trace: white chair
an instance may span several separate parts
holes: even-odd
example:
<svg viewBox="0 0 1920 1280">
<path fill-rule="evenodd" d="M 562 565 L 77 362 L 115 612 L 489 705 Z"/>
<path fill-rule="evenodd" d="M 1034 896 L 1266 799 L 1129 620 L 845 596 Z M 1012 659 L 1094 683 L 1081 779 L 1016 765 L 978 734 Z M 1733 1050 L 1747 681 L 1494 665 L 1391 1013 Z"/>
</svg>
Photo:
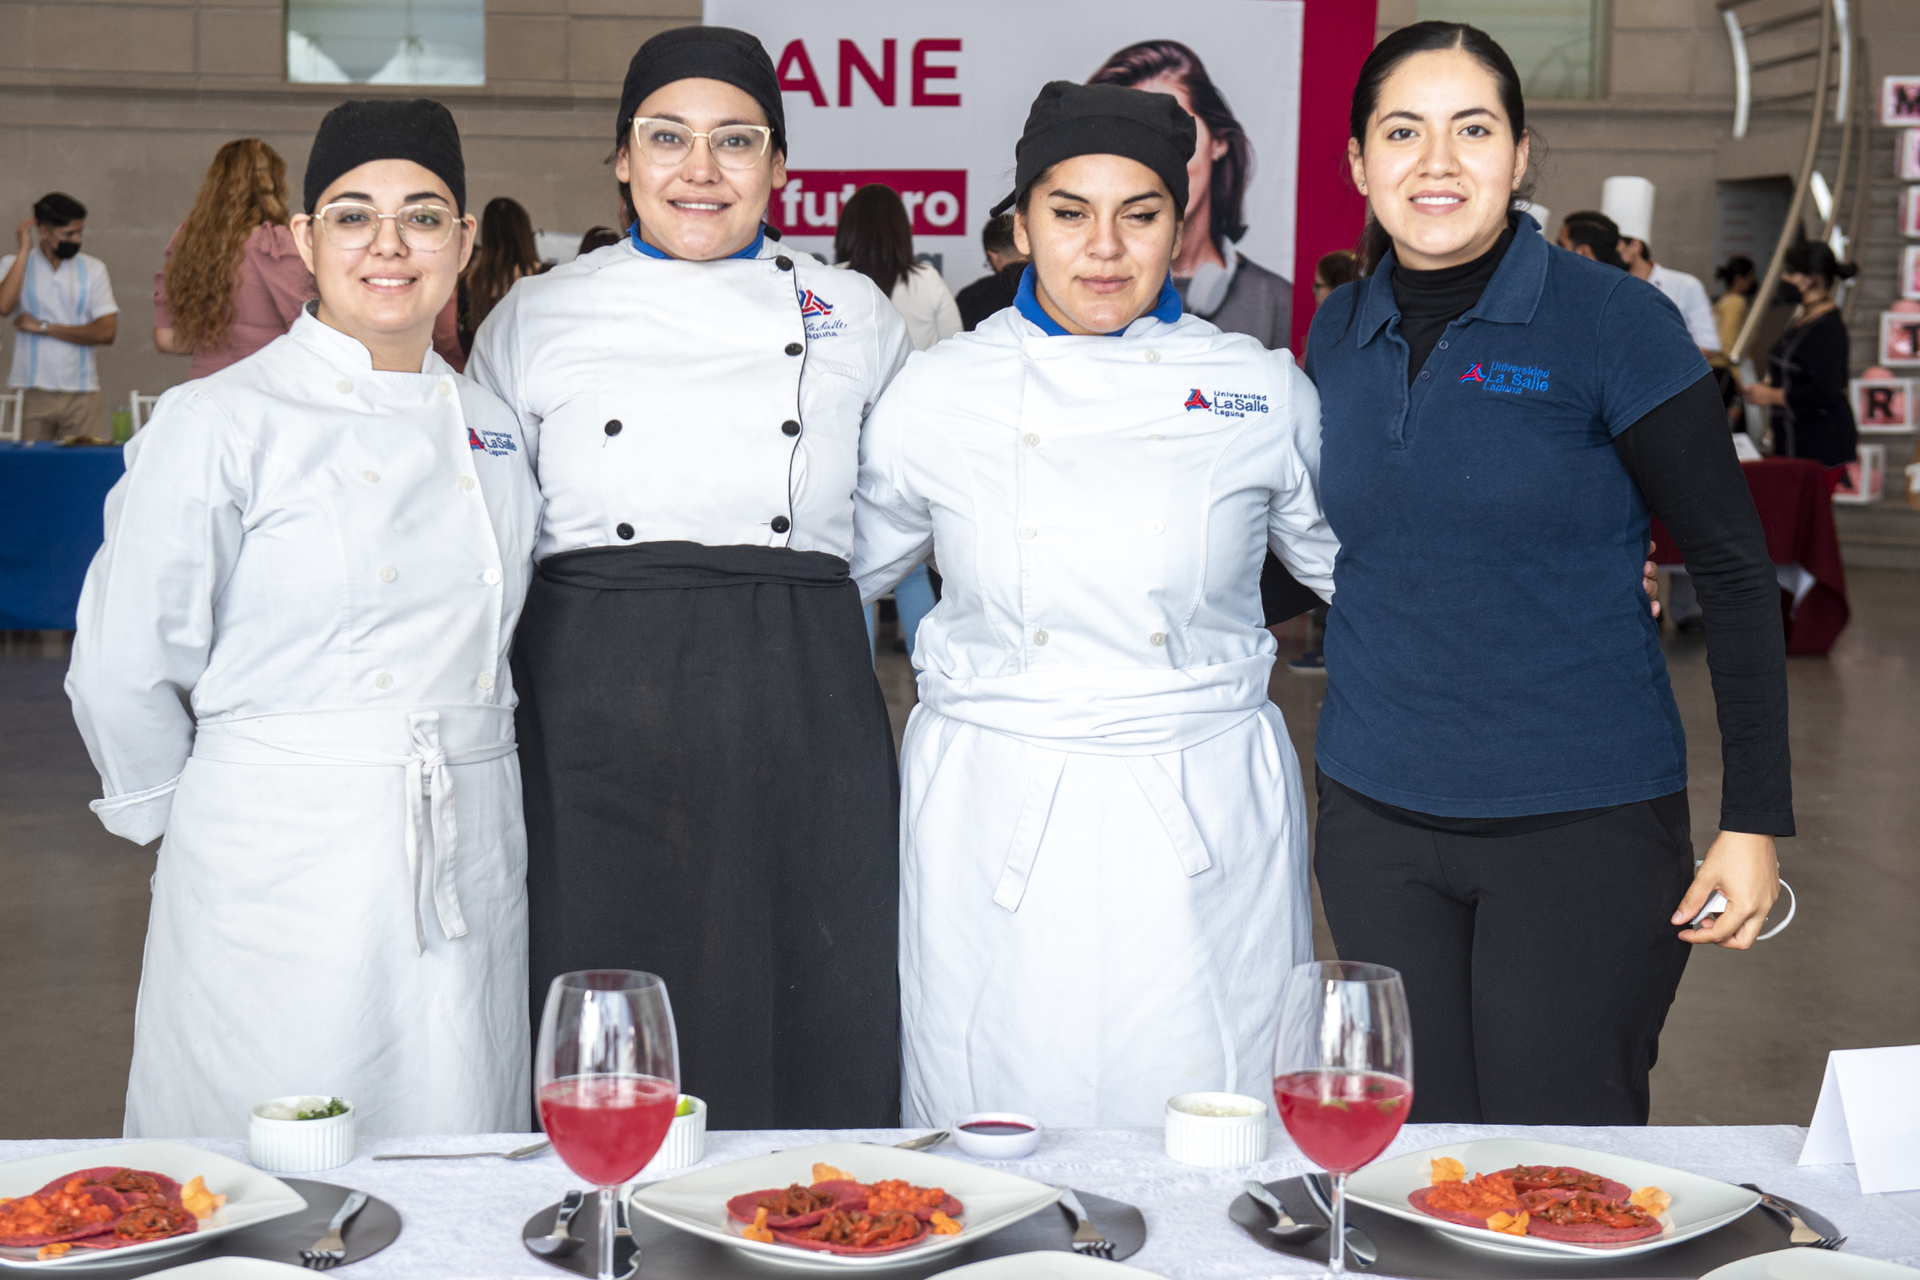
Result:
<svg viewBox="0 0 1920 1280">
<path fill-rule="evenodd" d="M 144 426 L 154 405 L 160 397 L 153 395 L 144 395 L 136 390 L 130 393 L 129 403 L 132 431 L 136 433 Z"/>
<path fill-rule="evenodd" d="M 0 442 L 20 442 L 23 435 L 24 411 L 24 389 L 16 389 L 0 395 Z"/>
</svg>

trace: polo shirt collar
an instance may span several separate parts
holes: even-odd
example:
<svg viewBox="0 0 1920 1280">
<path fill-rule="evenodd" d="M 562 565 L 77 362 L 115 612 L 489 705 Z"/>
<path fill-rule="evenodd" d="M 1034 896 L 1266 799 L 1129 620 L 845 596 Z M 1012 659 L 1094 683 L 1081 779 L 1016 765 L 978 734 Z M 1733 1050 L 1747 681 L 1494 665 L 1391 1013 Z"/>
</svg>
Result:
<svg viewBox="0 0 1920 1280">
<path fill-rule="evenodd" d="M 1020 314 L 1049 336 L 1072 336 L 1043 307 L 1036 295 L 1036 275 L 1030 264 L 1023 273 L 1013 304 Z M 1153 308 L 1128 326 L 1102 336 L 1119 336 L 1140 319 L 1152 319 L 1169 324 L 1179 321 L 1183 312 L 1182 302 L 1170 276 L 1163 283 Z"/>
<path fill-rule="evenodd" d="M 1551 250 L 1534 218 L 1521 212 L 1510 246 L 1478 301 L 1461 317 L 1499 323 L 1530 324 L 1543 293 Z M 1357 324 L 1361 334 L 1359 345 L 1365 346 L 1400 312 L 1392 290 L 1391 273 L 1395 261 L 1390 248 L 1378 266 L 1362 281 Z"/>
<path fill-rule="evenodd" d="M 637 221 L 630 227 L 629 238 L 633 246 L 643 255 L 654 259 L 669 260 L 671 255 L 644 241 L 640 234 L 640 226 Z M 739 251 L 727 257 L 735 259 L 753 259 L 758 257 L 765 241 L 764 223 L 750 244 Z"/>
</svg>

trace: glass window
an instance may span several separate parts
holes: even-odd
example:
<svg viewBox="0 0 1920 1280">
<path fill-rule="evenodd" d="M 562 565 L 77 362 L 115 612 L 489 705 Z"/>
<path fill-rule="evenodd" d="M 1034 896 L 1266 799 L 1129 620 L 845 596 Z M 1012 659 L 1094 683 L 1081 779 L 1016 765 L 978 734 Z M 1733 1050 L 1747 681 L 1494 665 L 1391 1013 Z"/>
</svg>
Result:
<svg viewBox="0 0 1920 1280">
<path fill-rule="evenodd" d="M 291 82 L 414 85 L 485 83 L 485 17 L 483 0 L 287 0 L 287 76 Z"/>
<path fill-rule="evenodd" d="M 1469 23 L 1491 34 L 1510 55 L 1522 79 L 1524 93 L 1528 98 L 1583 99 L 1596 97 L 1599 46 L 1595 28 L 1604 0 L 1418 0 L 1417 18 Z"/>
</svg>

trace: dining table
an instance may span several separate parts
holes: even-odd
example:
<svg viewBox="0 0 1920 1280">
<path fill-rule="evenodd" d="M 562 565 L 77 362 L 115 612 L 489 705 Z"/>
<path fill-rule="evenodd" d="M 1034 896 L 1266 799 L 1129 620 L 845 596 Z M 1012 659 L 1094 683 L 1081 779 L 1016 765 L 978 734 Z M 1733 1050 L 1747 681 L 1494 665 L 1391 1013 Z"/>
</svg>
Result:
<svg viewBox="0 0 1920 1280">
<path fill-rule="evenodd" d="M 0 630 L 74 630 L 78 600 L 87 570 L 103 539 L 103 505 L 106 494 L 124 473 L 123 449 L 113 445 L 64 445 L 47 442 L 0 444 Z"/>
<path fill-rule="evenodd" d="M 335 1273 L 352 1280 L 487 1280 L 511 1277 L 555 1280 L 568 1274 L 530 1254 L 521 1243 L 521 1224 L 583 1183 L 550 1151 L 530 1159 L 375 1161 L 376 1154 L 514 1150 L 530 1141 L 526 1133 L 361 1138 L 350 1164 L 300 1177 L 363 1189 L 396 1207 L 404 1224 L 394 1244 Z M 1314 1169 L 1277 1127 L 1270 1134 L 1269 1158 L 1255 1165 L 1210 1169 L 1178 1163 L 1166 1155 L 1160 1128 L 1049 1130 L 1032 1157 L 990 1164 L 1008 1172 L 1136 1205 L 1147 1223 L 1147 1242 L 1126 1264 L 1171 1280 L 1236 1280 L 1320 1273 L 1319 1265 L 1262 1247 L 1228 1218 L 1228 1208 L 1249 1177 L 1271 1182 Z M 1734 1183 L 1749 1183 L 1818 1211 L 1845 1233 L 1847 1252 L 1920 1267 L 1920 1207 L 1894 1197 L 1862 1194 L 1852 1165 L 1798 1165 L 1806 1130 L 1789 1126 L 1603 1127 L 1409 1124 L 1382 1158 L 1482 1138 L 1530 1138 L 1630 1156 Z M 896 1143 L 926 1130 L 709 1131 L 701 1168 L 824 1141 Z M 114 1140 L 0 1140 L 0 1161 L 72 1151 L 81 1166 L 89 1149 L 112 1145 Z M 246 1161 L 245 1139 L 183 1139 L 188 1144 Z M 640 1181 L 671 1177 L 682 1171 L 648 1170 Z M 969 1162 L 948 1143 L 931 1152 Z"/>
</svg>

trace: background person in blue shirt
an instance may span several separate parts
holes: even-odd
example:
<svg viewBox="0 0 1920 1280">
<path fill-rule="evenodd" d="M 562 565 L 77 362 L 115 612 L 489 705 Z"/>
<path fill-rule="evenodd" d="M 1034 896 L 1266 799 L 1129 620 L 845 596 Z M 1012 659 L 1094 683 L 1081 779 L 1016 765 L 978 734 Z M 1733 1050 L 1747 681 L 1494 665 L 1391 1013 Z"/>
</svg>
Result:
<svg viewBox="0 0 1920 1280">
<path fill-rule="evenodd" d="M 1351 112 L 1353 178 L 1370 203 L 1361 280 L 1338 290 L 1316 314 L 1306 363 L 1323 399 L 1322 499 L 1341 546 L 1325 651 L 1330 682 L 1316 743 L 1321 795 L 1315 866 L 1340 956 L 1392 965 L 1405 975 L 1419 1053 L 1412 1120 L 1501 1123 L 1644 1124 L 1658 1035 L 1693 943 L 1750 946 L 1778 892 L 1774 836 L 1792 834 L 1783 647 L 1776 581 L 1707 365 L 1671 302 L 1632 275 L 1549 245 L 1511 204 L 1523 195 L 1529 147 L 1518 80 L 1508 56 L 1480 30 L 1427 21 L 1389 35 L 1363 66 Z M 1702 602 L 1725 760 L 1721 830 L 1695 874 L 1687 804 L 1684 737 L 1641 581 L 1650 512 L 1674 531 Z M 1707 928 L 1685 928 L 1718 888 L 1733 904 Z"/>
</svg>

